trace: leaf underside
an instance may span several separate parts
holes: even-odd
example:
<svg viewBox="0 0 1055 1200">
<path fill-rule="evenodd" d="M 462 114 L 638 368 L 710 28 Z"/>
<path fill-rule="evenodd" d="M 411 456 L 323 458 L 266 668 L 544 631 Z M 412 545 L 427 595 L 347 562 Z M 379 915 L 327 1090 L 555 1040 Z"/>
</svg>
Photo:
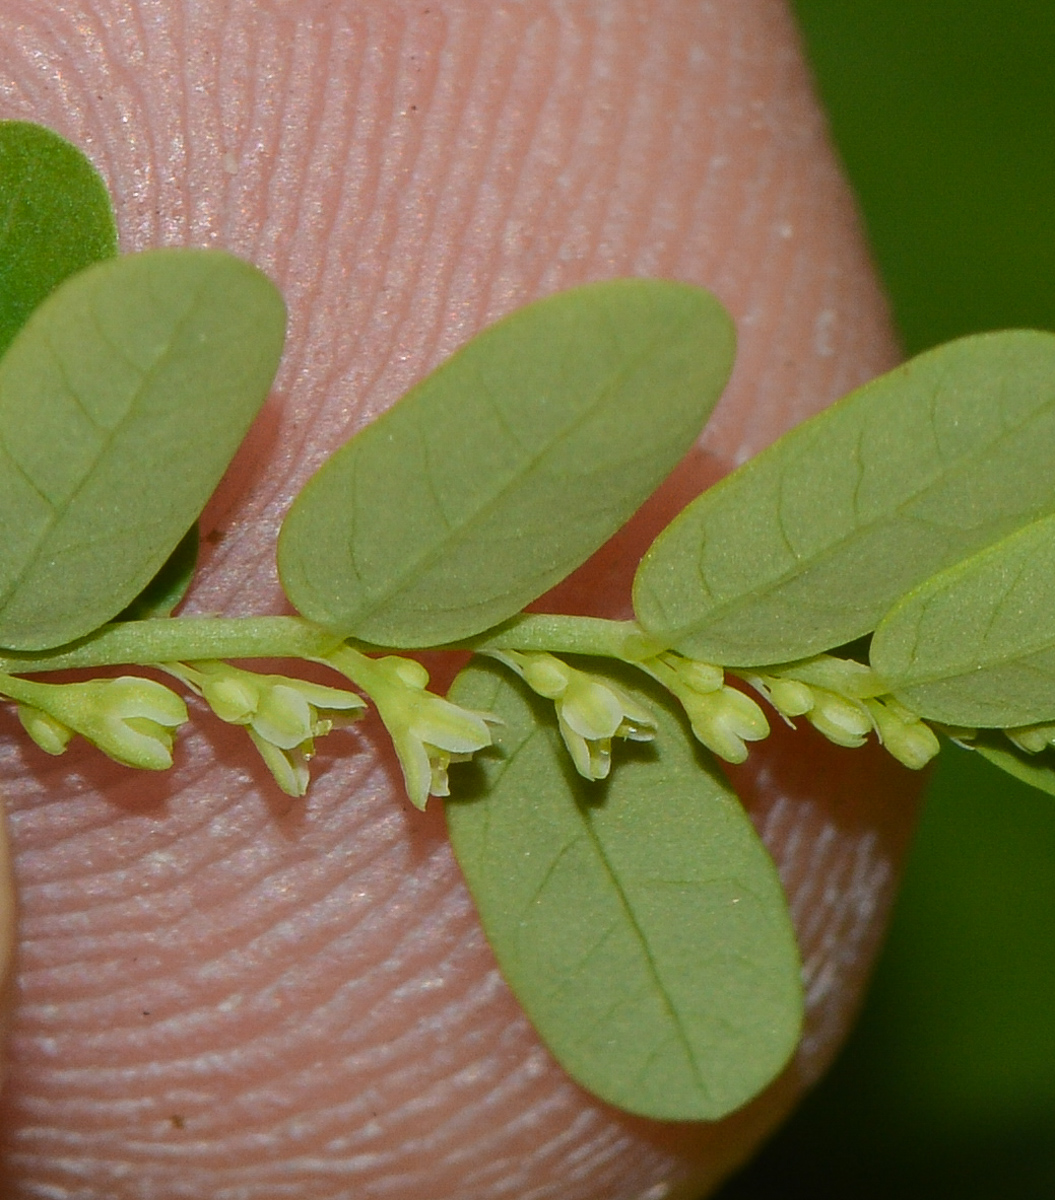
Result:
<svg viewBox="0 0 1055 1200">
<path fill-rule="evenodd" d="M 1051 795 L 1055 795 L 1055 751 L 1050 748 L 1039 754 L 1031 755 L 1015 747 L 1000 734 L 983 732 L 967 746 L 995 766 L 1022 782 Z"/>
<path fill-rule="evenodd" d="M 266 396 L 281 352 L 286 315 L 281 297 L 269 280 L 246 262 L 215 250 L 158 250 L 104 261 L 66 280 L 35 310 L 0 362 L 0 503 L 6 519 L 0 527 L 0 646 L 16 649 L 47 649 L 87 634 L 123 610 L 151 581 L 201 512 Z"/>
<path fill-rule="evenodd" d="M 870 631 L 898 599 L 930 576 L 1055 509 L 1055 335 L 1014 330 L 962 339 L 924 354 L 872 382 L 794 430 L 695 501 L 655 540 L 635 579 L 634 602 L 639 621 L 655 637 L 694 657 L 734 666 L 760 665 L 804 657 L 848 642 Z"/>
<path fill-rule="evenodd" d="M 39 125 L 18 121 L 0 121 L 0 356 L 33 311 L 65 278 L 96 262 L 115 256 L 117 248 L 116 226 L 105 184 L 83 154 L 64 139 Z"/>
<path fill-rule="evenodd" d="M 897 696 L 922 716 L 957 726 L 1012 727 L 1055 719 L 1055 516 L 1032 524 L 932 578 L 903 598 L 881 622 L 873 637 L 870 654 L 872 665 Z"/>
<path fill-rule="evenodd" d="M 344 635 L 399 648 L 434 645 L 472 636 L 512 616 L 578 566 L 631 516 L 690 447 L 727 380 L 735 350 L 732 321 L 715 298 L 699 288 L 657 280 L 620 280 L 569 290 L 519 310 L 475 338 L 333 456 L 307 484 L 286 519 L 279 542 L 279 571 L 286 593 L 303 616 Z"/>
<path fill-rule="evenodd" d="M 461 798 L 445 804 L 451 841 L 501 969 L 543 1041 L 572 1077 L 606 1101 L 638 1114 L 665 1120 L 715 1120 L 747 1102 L 781 1070 L 798 1042 L 801 1017 L 799 962 L 786 902 L 772 862 L 725 780 L 699 750 L 661 697 L 638 688 L 632 676 L 620 673 L 619 683 L 656 711 L 657 741 L 644 747 L 620 745 L 612 776 L 605 784 L 591 784 L 575 775 L 561 746 L 551 708 L 490 665 L 473 663 L 458 676 L 450 696 L 463 706 L 495 712 L 503 721 L 500 753 L 458 769 L 454 790 Z"/>
</svg>

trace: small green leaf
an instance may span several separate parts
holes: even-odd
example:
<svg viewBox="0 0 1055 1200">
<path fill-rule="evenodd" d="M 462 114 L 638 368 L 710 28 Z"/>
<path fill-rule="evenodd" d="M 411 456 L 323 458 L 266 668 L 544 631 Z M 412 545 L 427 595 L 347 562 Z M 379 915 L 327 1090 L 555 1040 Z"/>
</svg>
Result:
<svg viewBox="0 0 1055 1200">
<path fill-rule="evenodd" d="M 34 311 L 0 362 L 0 613 L 0 645 L 16 649 L 47 649 L 87 634 L 123 610 L 154 577 L 204 507 L 266 395 L 281 352 L 286 317 L 281 297 L 265 276 L 245 262 L 215 250 L 159 250 L 102 262 L 68 279 Z"/>
<path fill-rule="evenodd" d="M 982 732 L 976 739 L 966 745 L 995 766 L 1022 782 L 1048 794 L 1055 795 L 1055 751 L 1048 749 L 1037 755 L 1031 755 L 1016 748 L 1000 734 Z"/>
<path fill-rule="evenodd" d="M 51 131 L 28 122 L 0 121 L 0 356 L 31 313 L 61 281 L 92 263 L 115 256 L 118 236 L 106 187 L 92 165 L 79 150 Z"/>
<path fill-rule="evenodd" d="M 687 451 L 725 384 L 735 351 L 731 319 L 715 298 L 699 288 L 656 280 L 620 280 L 576 289 L 527 306 L 477 336 L 332 457 L 306 485 L 287 517 L 279 542 L 279 570 L 287 595 L 302 615 L 335 632 L 394 647 L 432 646 L 478 633 L 513 615 L 580 564 L 627 520 Z"/>
<path fill-rule="evenodd" d="M 169 617 L 187 592 L 195 571 L 199 549 L 199 529 L 196 521 L 180 541 L 169 557 L 146 587 L 118 616 L 118 620 L 139 620 Z"/>
<path fill-rule="evenodd" d="M 551 707 L 493 666 L 473 664 L 460 674 L 450 694 L 457 703 L 494 712 L 503 719 L 500 754 L 483 753 L 452 777 L 453 792 L 464 795 L 475 776 L 475 793 L 445 804 L 454 849 L 502 972 L 546 1045 L 572 1077 L 604 1100 L 634 1113 L 665 1120 L 716 1120 L 747 1102 L 780 1073 L 798 1041 L 801 1017 L 799 961 L 786 903 L 775 868 L 723 776 L 696 746 L 658 692 L 643 691 L 629 672 L 618 674 L 619 685 L 655 711 L 658 729 L 655 743 L 620 748 L 608 782 L 591 784 L 576 774 L 561 745 Z"/>
<path fill-rule="evenodd" d="M 900 700 L 922 716 L 956 726 L 1015 727 L 1055 719 L 1055 516 L 1042 519 L 933 577 L 903 598 L 877 626 L 870 653 L 873 668 Z"/>
<path fill-rule="evenodd" d="M 640 566 L 633 595 L 638 618 L 649 634 L 687 655 L 732 666 L 763 665 L 811 656 L 866 634 L 904 593 L 939 571 L 1055 508 L 1055 336 L 1045 332 L 1013 331 L 965 338 L 925 353 L 862 388 L 788 434 L 695 501 L 657 539 Z"/>
</svg>

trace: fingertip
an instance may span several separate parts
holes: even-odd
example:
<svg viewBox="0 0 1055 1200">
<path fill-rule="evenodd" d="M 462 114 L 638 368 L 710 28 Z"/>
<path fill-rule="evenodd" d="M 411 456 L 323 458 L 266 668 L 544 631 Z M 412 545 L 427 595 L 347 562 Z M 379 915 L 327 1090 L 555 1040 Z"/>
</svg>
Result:
<svg viewBox="0 0 1055 1200">
<path fill-rule="evenodd" d="M 625 274 L 671 276 L 713 288 L 741 329 L 737 373 L 697 453 L 660 500 L 663 521 L 718 473 L 895 360 L 896 348 L 846 187 L 832 158 L 787 11 L 774 0 L 563 5 L 173 3 L 151 4 L 153 24 L 94 5 L 14 6 L 3 16 L 21 104 L 92 146 L 117 187 L 127 245 L 217 240 L 268 266 L 291 299 L 291 346 L 266 435 L 259 429 L 215 505 L 230 536 L 205 566 L 194 603 L 205 612 L 278 597 L 270 561 L 274 530 L 285 503 L 326 455 L 483 324 L 532 298 L 587 280 Z M 47 851 L 22 859 L 25 879 L 63 882 L 47 899 L 78 933 L 53 920 L 24 953 L 49 956 L 56 970 L 27 977 L 19 1043 L 25 1058 L 6 1136 L 19 1150 L 13 1187 L 103 1186 L 130 1160 L 142 1187 L 168 1197 L 192 1188 L 439 1195 L 694 1198 L 743 1160 L 832 1051 L 854 1005 L 896 878 L 897 849 L 854 812 L 863 788 L 824 757 L 805 757 L 796 775 L 760 757 L 760 827 L 794 887 L 817 1023 L 799 1061 L 749 1107 L 712 1127 L 632 1121 L 575 1089 L 538 1046 L 497 976 L 445 846 L 399 806 L 397 773 L 366 738 L 306 807 L 294 835 L 274 821 L 265 789 L 217 739 L 211 775 L 184 773 L 156 809 L 101 767 L 78 798 L 71 783 L 21 770 L 25 846 L 48 837 Z M 581 578 L 583 606 L 625 588 L 632 555 L 625 541 Z M 15 899 L 5 882 L 0 957 L 10 967 Z M 102 979 L 85 931 L 123 949 Z M 69 1058 L 61 1076 L 48 1067 L 60 1023 Z M 61 55 L 63 87 L 44 88 L 39 72 Z M 27 891 L 27 926 L 43 902 L 40 888 Z M 57 816 L 45 828 L 39 798 L 51 794 Z M 74 27 L 79 9 L 98 9 L 95 26 Z M 138 55 L 114 54 L 114 29 Z M 86 1005 L 77 985 L 90 974 L 95 991 Z M 125 1091 L 143 1098 L 131 1118 Z"/>
<path fill-rule="evenodd" d="M 17 922 L 17 898 L 8 827 L 7 812 L 0 814 L 0 1087 L 6 1079 L 9 1058 L 8 1039 L 15 998 L 14 966 Z"/>
</svg>

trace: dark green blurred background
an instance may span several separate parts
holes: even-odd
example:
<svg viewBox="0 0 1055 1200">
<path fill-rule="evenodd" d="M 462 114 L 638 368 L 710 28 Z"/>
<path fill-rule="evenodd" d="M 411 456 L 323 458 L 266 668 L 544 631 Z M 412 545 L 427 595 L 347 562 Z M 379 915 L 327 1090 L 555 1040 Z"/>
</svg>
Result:
<svg viewBox="0 0 1055 1200">
<path fill-rule="evenodd" d="M 890 939 L 860 1025 L 829 1078 L 754 1163 L 723 1189 L 720 1200 L 910 1200 L 939 1197 L 1055 1200 L 1055 799 L 1024 788 L 964 751 L 946 750 L 928 797 Z M 1055 329 L 1055 0 L 795 0 L 796 9 L 838 145 L 856 190 L 909 353 L 967 332 L 1013 325 Z"/>
</svg>

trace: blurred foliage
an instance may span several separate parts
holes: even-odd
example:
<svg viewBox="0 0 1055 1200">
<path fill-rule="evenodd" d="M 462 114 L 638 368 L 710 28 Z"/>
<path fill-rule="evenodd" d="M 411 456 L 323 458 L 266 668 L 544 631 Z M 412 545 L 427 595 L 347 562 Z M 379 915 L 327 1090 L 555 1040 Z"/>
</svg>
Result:
<svg viewBox="0 0 1055 1200">
<path fill-rule="evenodd" d="M 912 1200 L 935 1195 L 1008 1200 L 1048 1200 L 1055 1195 L 1055 804 L 962 750 L 945 749 L 928 796 L 889 941 L 858 1028 L 827 1080 L 754 1162 L 722 1191 L 720 1200 Z M 1012 0 L 1002 5 L 955 0 L 794 0 L 837 145 L 854 184 L 908 353 L 975 330 L 1014 326 L 1055 328 L 1055 6 L 1050 0 Z"/>
<path fill-rule="evenodd" d="M 1051 83 L 1055 52 L 1055 5 L 1049 0 L 1008 0 L 1002 5 L 959 0 L 793 0 L 836 141 L 859 198 L 879 267 L 889 290 L 908 353 L 971 331 L 1012 326 L 1055 328 L 1055 235 L 1055 89 Z"/>
</svg>

